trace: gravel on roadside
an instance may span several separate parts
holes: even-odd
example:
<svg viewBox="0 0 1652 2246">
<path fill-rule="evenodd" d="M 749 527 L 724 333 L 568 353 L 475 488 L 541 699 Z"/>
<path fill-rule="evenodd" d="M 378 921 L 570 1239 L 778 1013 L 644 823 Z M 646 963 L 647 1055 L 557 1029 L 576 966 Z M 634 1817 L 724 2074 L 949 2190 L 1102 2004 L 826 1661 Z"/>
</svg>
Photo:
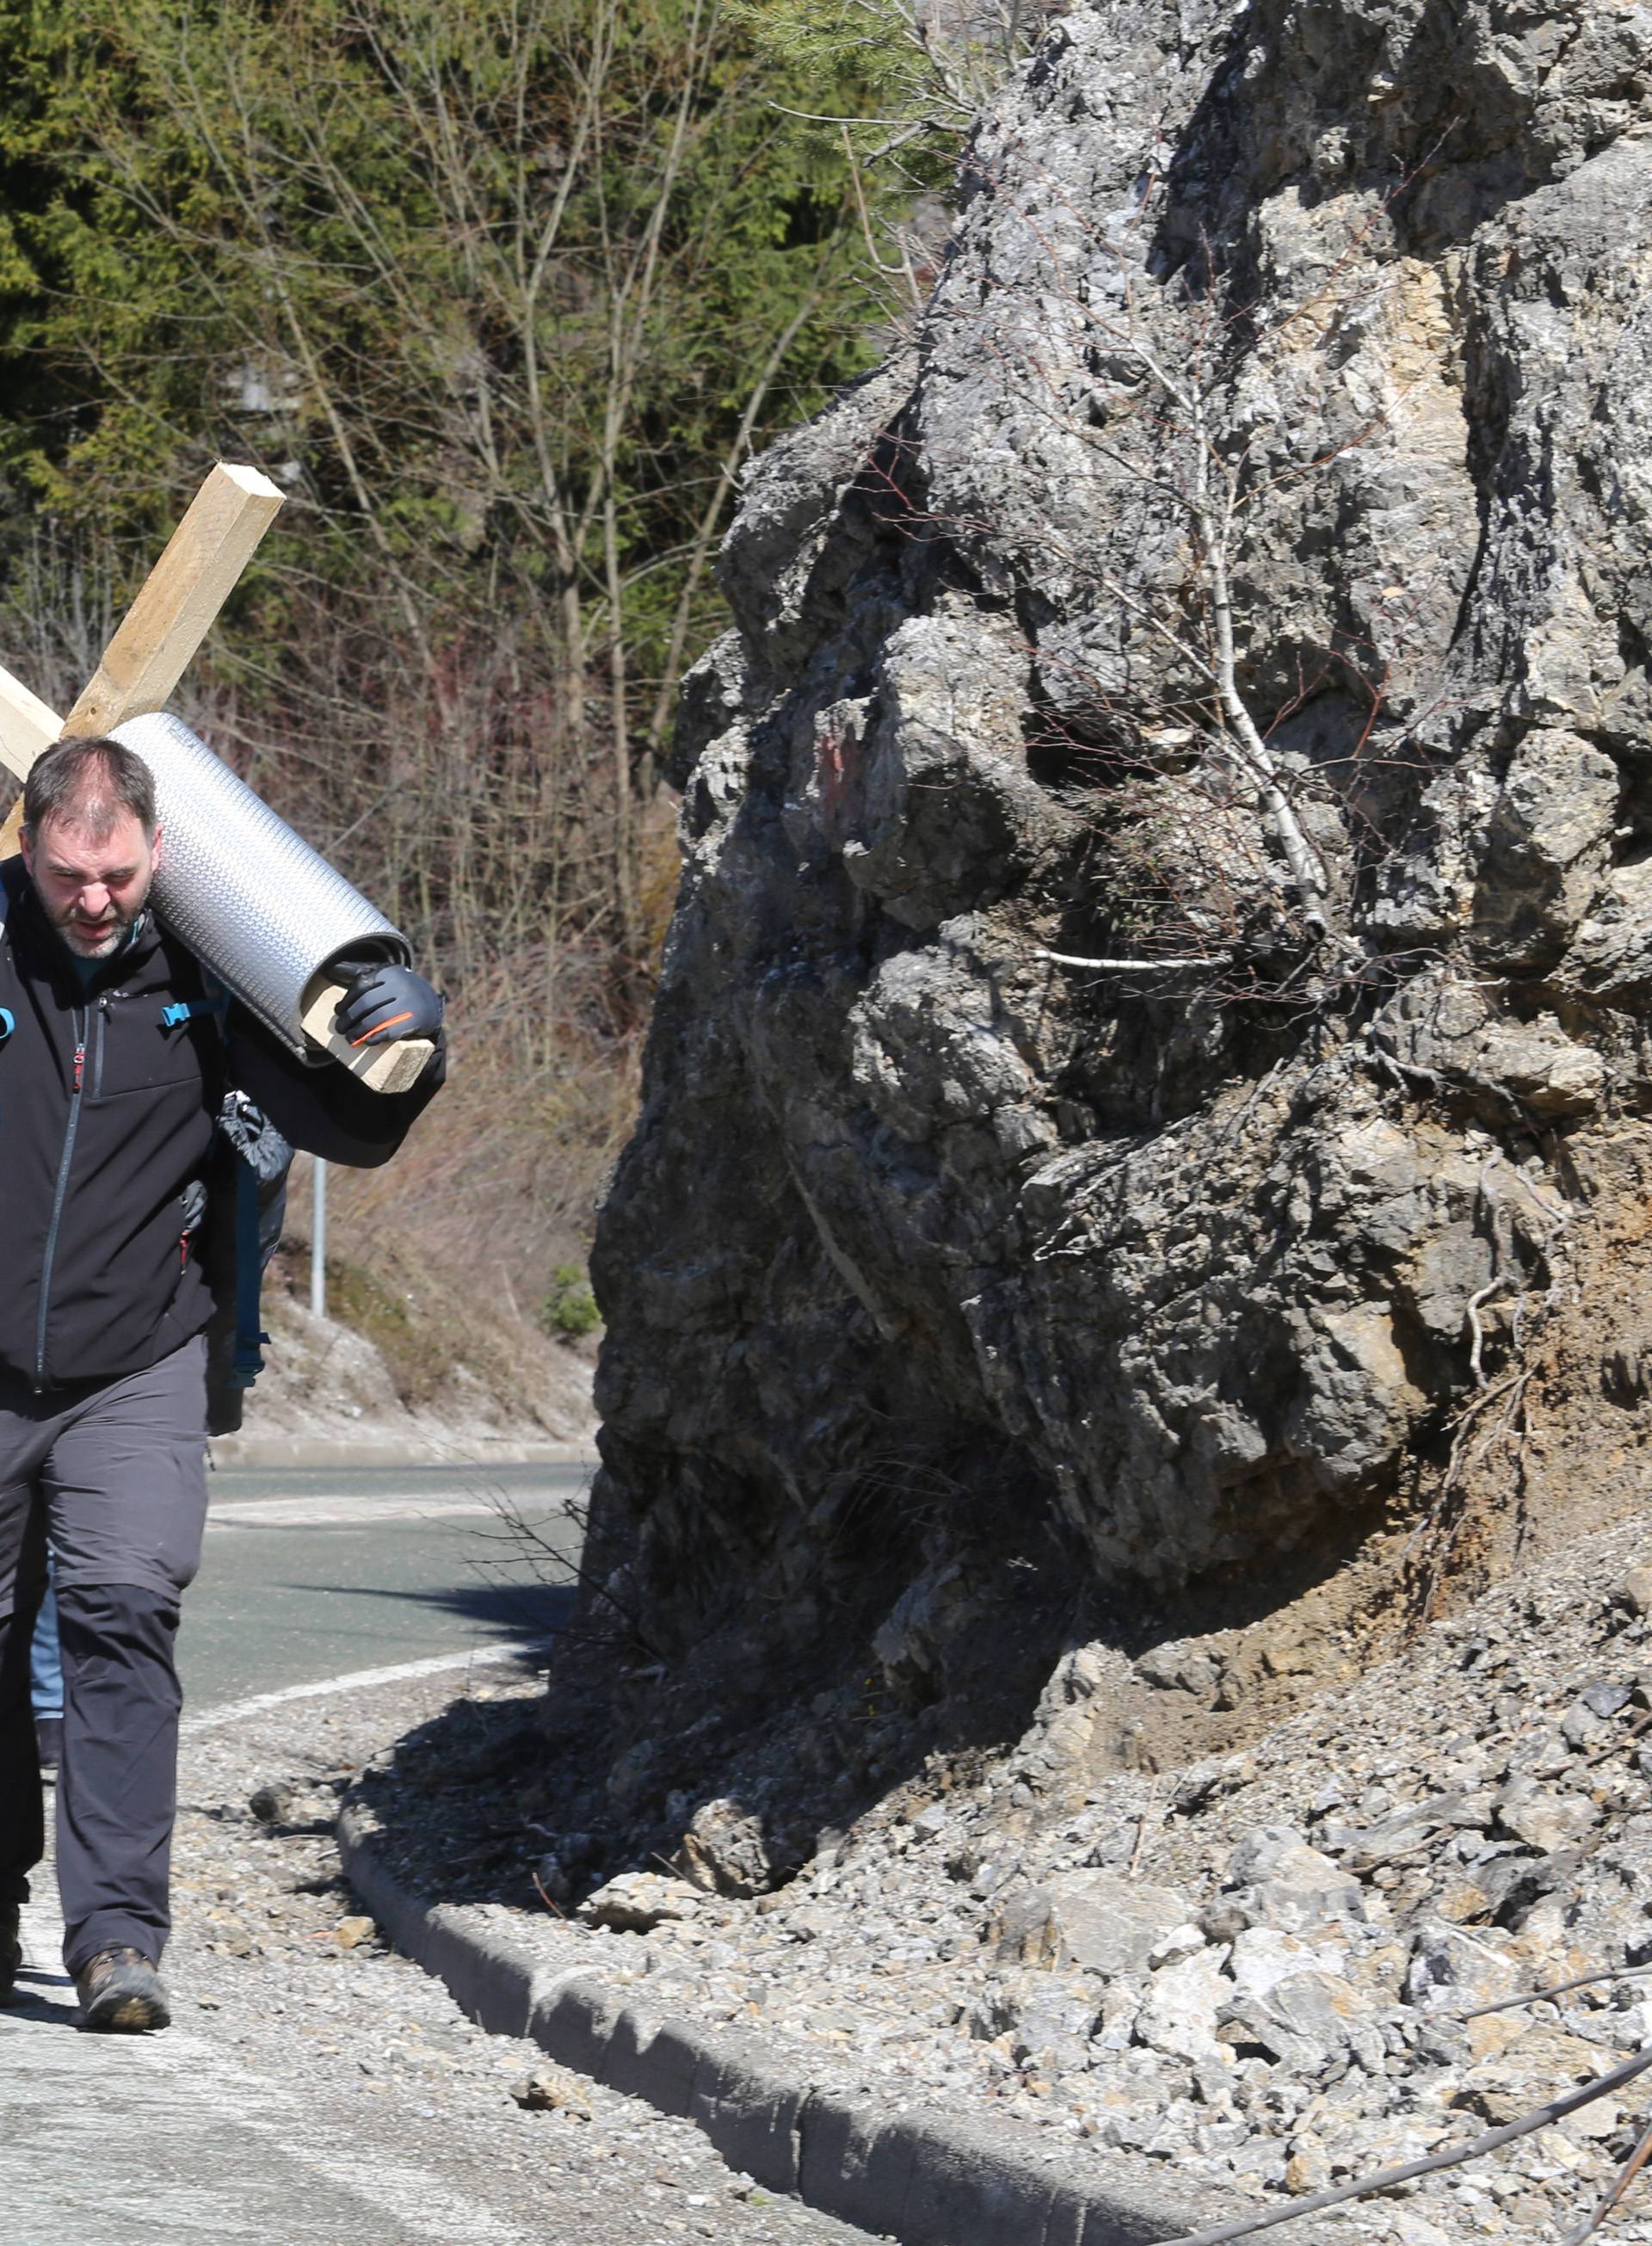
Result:
<svg viewBox="0 0 1652 2246">
<path fill-rule="evenodd" d="M 417 2148 L 419 2162 L 533 2235 L 586 2238 L 595 2246 L 724 2237 L 744 2246 L 824 2246 L 867 2237 L 731 2173 L 694 2127 L 551 2066 L 532 2045 L 486 2034 L 463 2018 L 439 1983 L 386 1948 L 343 1884 L 332 1830 L 339 1793 L 398 1737 L 453 1700 L 454 1679 L 448 1674 L 300 1701 L 185 1731 L 174 1860 L 174 1937 L 164 1964 L 178 2018 L 256 2076 L 301 2088 L 331 2127 Z M 468 1690 L 481 1702 L 532 1696 L 533 1675 L 497 1664 L 472 1671 Z"/>
<path fill-rule="evenodd" d="M 1642 1532 L 1635 1523 L 1592 1536 L 1419 1635 L 1399 1657 L 1321 1690 L 1245 1750 L 1159 1773 L 1100 1768 L 1093 1749 L 1124 1685 L 1190 1694 L 1206 1689 L 1199 1642 L 1159 1645 L 1132 1664 L 1108 1647 L 1076 1649 L 1057 1671 L 1032 1731 L 1008 1755 L 965 1774 L 938 1761 L 820 1846 L 796 1879 L 757 1896 L 708 1892 L 665 1863 L 636 1867 L 584 1899 L 569 1916 L 491 1903 L 498 1930 L 543 1963 L 595 1975 L 654 2013 L 760 2032 L 798 2076 L 851 2095 L 922 2104 L 1135 2154 L 1263 2213 L 1349 2178 L 1451 2148 L 1611 2068 L 1652 2039 L 1652 1982 L 1626 1977 L 1473 2018 L 1479 2008 L 1593 1971 L 1629 1974 L 1652 1957 L 1652 1572 L 1639 1569 Z M 1634 2146 L 1652 2105 L 1636 2086 L 1479 2161 L 1363 2202 L 1331 2221 L 1331 2233 L 1383 2246 L 1560 2240 L 1578 2226 Z M 472 1766 L 433 1786 L 438 1739 L 426 1730 L 364 1787 L 391 1868 L 438 1901 L 447 1895 L 432 1866 L 528 1855 L 533 1832 L 510 1833 L 508 1779 L 487 1785 L 486 1710 L 476 1710 Z M 1609 2225 L 1621 2246 L 1652 2240 L 1652 2184 L 1642 2177 Z M 502 1766 L 523 1712 L 496 1710 Z M 738 1804 L 724 1805 L 728 1863 L 740 1846 Z"/>
</svg>

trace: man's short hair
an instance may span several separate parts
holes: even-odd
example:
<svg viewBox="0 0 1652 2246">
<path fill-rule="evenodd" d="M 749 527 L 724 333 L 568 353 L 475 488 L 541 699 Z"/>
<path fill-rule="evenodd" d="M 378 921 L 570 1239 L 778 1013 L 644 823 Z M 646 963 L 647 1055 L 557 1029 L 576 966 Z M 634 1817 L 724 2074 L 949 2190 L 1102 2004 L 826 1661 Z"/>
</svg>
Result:
<svg viewBox="0 0 1652 2246">
<path fill-rule="evenodd" d="M 23 823 L 32 842 L 45 819 L 55 815 L 83 828 L 95 841 L 102 841 L 124 813 L 136 816 L 152 842 L 158 826 L 153 779 L 142 757 L 112 738 L 64 738 L 37 757 L 24 782 Z"/>
</svg>

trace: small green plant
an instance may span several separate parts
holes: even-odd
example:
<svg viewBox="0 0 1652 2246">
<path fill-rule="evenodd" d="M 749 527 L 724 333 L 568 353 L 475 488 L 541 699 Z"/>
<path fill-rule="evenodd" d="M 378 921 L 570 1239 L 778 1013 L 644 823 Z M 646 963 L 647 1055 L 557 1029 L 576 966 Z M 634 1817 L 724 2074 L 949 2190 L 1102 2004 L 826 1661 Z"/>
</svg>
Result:
<svg viewBox="0 0 1652 2246">
<path fill-rule="evenodd" d="M 819 106 L 789 112 L 839 129 L 863 160 L 876 164 L 897 153 L 939 160 L 935 177 L 921 174 L 913 184 L 939 185 L 951 174 L 961 138 L 1035 41 L 1055 9 L 1047 0 L 1009 0 L 965 10 L 931 0 L 728 0 L 727 12 L 783 70 L 797 74 Z M 845 90 L 853 88 L 861 98 L 856 108 L 842 108 Z"/>
<path fill-rule="evenodd" d="M 547 1334 L 567 1340 L 579 1339 L 593 1331 L 602 1322 L 602 1316 L 585 1270 L 578 1265 L 566 1264 L 554 1268 L 552 1286 L 540 1310 L 540 1324 Z"/>
</svg>

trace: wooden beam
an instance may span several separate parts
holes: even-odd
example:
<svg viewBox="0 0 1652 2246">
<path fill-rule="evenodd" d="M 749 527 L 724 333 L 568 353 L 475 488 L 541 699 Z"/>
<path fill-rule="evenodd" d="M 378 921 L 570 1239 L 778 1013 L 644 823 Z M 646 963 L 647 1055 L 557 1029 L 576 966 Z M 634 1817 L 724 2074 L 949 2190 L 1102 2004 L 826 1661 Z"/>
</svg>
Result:
<svg viewBox="0 0 1652 2246">
<path fill-rule="evenodd" d="M 19 779 L 24 779 L 36 758 L 61 737 L 62 725 L 56 713 L 11 675 L 0 669 L 0 760 Z M 0 855 L 10 854 L 17 847 L 15 841 L 0 846 Z"/>
<path fill-rule="evenodd" d="M 21 778 L 41 750 L 65 734 L 88 738 L 106 732 L 128 718 L 161 710 L 284 500 L 279 488 L 254 467 L 219 463 L 207 477 L 104 654 L 96 673 L 62 722 L 9 675 L 0 671 L 0 758 Z M 14 854 L 20 846 L 21 799 L 0 828 L 0 857 Z"/>
<path fill-rule="evenodd" d="M 83 738 L 103 734 L 132 718 L 161 710 L 284 500 L 281 489 L 255 468 L 219 463 L 207 478 L 112 640 L 96 672 L 65 720 L 64 732 Z"/>
</svg>

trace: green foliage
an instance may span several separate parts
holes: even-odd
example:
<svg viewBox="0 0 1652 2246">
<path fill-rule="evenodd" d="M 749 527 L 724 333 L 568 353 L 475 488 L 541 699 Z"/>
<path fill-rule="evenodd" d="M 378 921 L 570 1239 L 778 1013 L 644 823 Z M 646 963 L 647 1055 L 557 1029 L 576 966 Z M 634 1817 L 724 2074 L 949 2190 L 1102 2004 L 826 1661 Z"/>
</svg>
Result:
<svg viewBox="0 0 1652 2246">
<path fill-rule="evenodd" d="M 560 1265 L 553 1272 L 553 1284 L 541 1307 L 539 1321 L 544 1332 L 565 1340 L 578 1339 L 595 1331 L 602 1318 L 585 1271 L 579 1265 Z"/>
<path fill-rule="evenodd" d="M 1043 6 L 955 4 L 955 0 L 730 0 L 733 15 L 778 62 L 802 80 L 818 119 L 835 121 L 863 156 L 876 160 L 898 156 L 903 170 L 922 185 L 944 185 L 955 161 L 961 138 L 1022 56 L 1048 10 Z M 860 113 L 840 106 L 843 88 L 863 87 L 866 97 Z"/>
</svg>

